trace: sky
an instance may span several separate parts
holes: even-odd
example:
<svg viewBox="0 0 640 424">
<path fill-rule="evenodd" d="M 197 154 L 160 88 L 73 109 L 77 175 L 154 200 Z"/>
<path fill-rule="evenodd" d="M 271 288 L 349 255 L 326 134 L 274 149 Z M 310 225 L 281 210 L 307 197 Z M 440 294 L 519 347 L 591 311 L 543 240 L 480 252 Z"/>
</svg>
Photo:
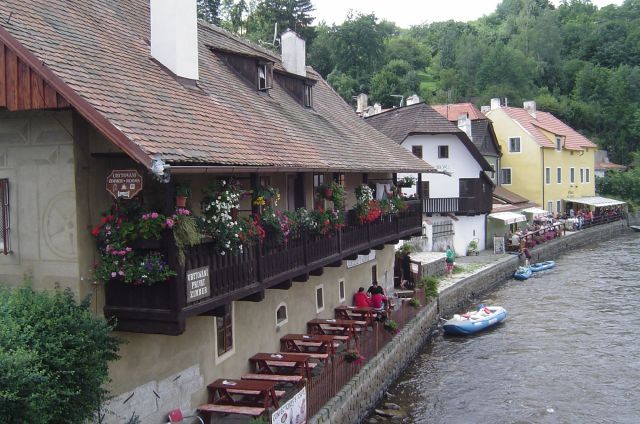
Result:
<svg viewBox="0 0 640 424">
<path fill-rule="evenodd" d="M 452 19 L 458 21 L 470 21 L 491 13 L 502 0 L 311 0 L 315 8 L 314 16 L 316 17 L 315 24 L 323 20 L 329 24 L 336 23 L 342 23 L 350 9 L 368 14 L 372 12 L 380 19 L 385 19 L 396 23 L 399 27 L 406 28 L 413 25 L 444 21 Z M 591 0 L 594 5 L 601 7 L 611 4 L 621 5 L 624 0 Z M 561 0 L 552 0 L 557 5 Z"/>
</svg>

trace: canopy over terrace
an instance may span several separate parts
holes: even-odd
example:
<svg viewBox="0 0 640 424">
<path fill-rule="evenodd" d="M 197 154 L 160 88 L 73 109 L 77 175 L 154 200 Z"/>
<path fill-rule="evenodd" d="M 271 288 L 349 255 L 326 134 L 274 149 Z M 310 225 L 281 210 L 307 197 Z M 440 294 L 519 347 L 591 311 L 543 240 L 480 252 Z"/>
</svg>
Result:
<svg viewBox="0 0 640 424">
<path fill-rule="evenodd" d="M 518 213 L 512 212 L 504 212 L 492 213 L 487 217 L 495 220 L 502 221 L 506 225 L 514 224 L 520 222 L 526 221 L 527 219 L 525 215 Z"/>
<path fill-rule="evenodd" d="M 549 212 L 545 210 L 538 207 L 529 207 L 531 208 L 524 209 L 520 212 L 533 215 L 534 218 L 541 216 L 545 216 L 549 214 Z"/>
<path fill-rule="evenodd" d="M 563 199 L 567 203 L 575 203 L 595 207 L 595 208 L 610 207 L 626 205 L 626 202 L 614 199 L 604 197 L 596 196 L 587 197 L 575 198 Z"/>
</svg>

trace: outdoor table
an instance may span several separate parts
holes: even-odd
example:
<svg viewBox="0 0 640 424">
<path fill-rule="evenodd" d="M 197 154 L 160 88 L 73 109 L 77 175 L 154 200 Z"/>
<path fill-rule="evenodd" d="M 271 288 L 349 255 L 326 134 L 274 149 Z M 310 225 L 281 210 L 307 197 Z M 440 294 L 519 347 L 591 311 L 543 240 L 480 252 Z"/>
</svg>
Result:
<svg viewBox="0 0 640 424">
<path fill-rule="evenodd" d="M 375 308 L 371 307 L 358 307 L 352 306 L 342 305 L 335 308 L 335 313 L 337 318 L 342 319 L 357 320 L 362 319 L 367 322 L 367 325 L 372 325 L 372 324 L 377 312 Z"/>
<path fill-rule="evenodd" d="M 339 319 L 313 319 L 307 323 L 310 333 L 315 334 L 337 334 L 356 339 L 356 327 L 359 326 L 358 321 Z"/>
<path fill-rule="evenodd" d="M 302 353 L 296 353 L 292 354 L 284 353 L 258 353 L 248 359 L 253 365 L 256 373 L 273 374 L 277 374 L 279 373 L 274 371 L 274 368 L 281 368 L 285 367 L 289 368 L 293 365 L 294 370 L 298 370 L 303 377 L 310 379 L 311 377 L 309 363 L 310 355 L 306 355 Z"/>
<path fill-rule="evenodd" d="M 323 352 L 331 355 L 335 355 L 335 348 L 334 343 L 341 341 L 332 335 L 322 335 L 292 334 L 287 334 L 281 338 L 281 343 L 283 343 L 286 349 L 297 352 L 306 353 L 304 349 L 311 351 L 310 346 L 302 346 L 296 342 L 318 343 L 319 345 L 314 352 Z"/>
<path fill-rule="evenodd" d="M 276 408 L 279 407 L 277 398 L 274 387 L 277 383 L 266 381 L 242 380 L 218 379 L 207 386 L 209 393 L 209 404 L 224 404 L 238 406 L 259 406 L 267 409 L 271 404 Z M 256 403 L 249 403 L 245 401 L 238 401 L 232 396 L 247 396 L 247 395 L 256 397 Z M 243 393 L 232 393 L 228 390 L 235 390 L 245 392 Z"/>
</svg>

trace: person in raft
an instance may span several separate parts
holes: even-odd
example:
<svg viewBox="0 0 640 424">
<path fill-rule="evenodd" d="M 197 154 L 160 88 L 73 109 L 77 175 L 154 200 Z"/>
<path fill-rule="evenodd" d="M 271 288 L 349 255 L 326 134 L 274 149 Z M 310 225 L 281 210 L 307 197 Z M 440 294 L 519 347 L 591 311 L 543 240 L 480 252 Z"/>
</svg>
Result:
<svg viewBox="0 0 640 424">
<path fill-rule="evenodd" d="M 451 274 L 453 270 L 455 258 L 455 254 L 454 252 L 448 244 L 446 252 L 446 270 L 447 274 Z"/>
<path fill-rule="evenodd" d="M 354 294 L 353 301 L 353 305 L 356 307 L 370 307 L 371 305 L 371 300 L 367 295 L 364 290 L 364 287 L 360 287 L 356 293 Z"/>
</svg>

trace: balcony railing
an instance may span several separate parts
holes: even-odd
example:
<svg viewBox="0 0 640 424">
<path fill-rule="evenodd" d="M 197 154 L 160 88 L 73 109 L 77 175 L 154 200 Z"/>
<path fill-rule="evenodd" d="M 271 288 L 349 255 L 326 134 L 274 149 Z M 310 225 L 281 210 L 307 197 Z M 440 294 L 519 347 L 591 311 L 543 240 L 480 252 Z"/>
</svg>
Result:
<svg viewBox="0 0 640 424">
<path fill-rule="evenodd" d="M 152 286 L 136 286 L 116 281 L 106 283 L 105 317 L 116 317 L 116 329 L 124 331 L 167 334 L 181 334 L 185 329 L 186 317 L 196 315 L 218 315 L 224 306 L 235 300 L 246 300 L 261 301 L 267 288 L 288 288 L 294 279 L 303 281 L 311 275 L 320 275 L 324 266 L 340 266 L 342 259 L 355 259 L 359 253 L 367 253 L 372 249 L 380 249 L 401 239 L 421 234 L 423 218 L 418 204 L 410 204 L 410 209 L 398 215 L 386 216 L 370 224 L 358 225 L 350 218 L 351 223 L 331 236 L 313 236 L 303 233 L 289 239 L 285 246 L 271 246 L 267 243 L 245 248 L 242 252 L 221 254 L 216 251 L 214 243 L 205 241 L 201 244 L 187 249 L 184 265 L 177 264 L 174 240 L 165 241 L 163 249 L 178 275 L 164 283 L 158 283 Z M 190 286 L 187 277 L 190 271 L 206 268 L 209 278 L 209 288 L 204 296 L 188 302 Z"/>
<path fill-rule="evenodd" d="M 475 214 L 490 213 L 492 206 L 491 193 L 487 195 L 483 193 L 475 197 L 461 197 L 439 198 L 429 198 L 423 199 L 423 208 L 424 212 L 429 214 L 436 213 Z"/>
</svg>

